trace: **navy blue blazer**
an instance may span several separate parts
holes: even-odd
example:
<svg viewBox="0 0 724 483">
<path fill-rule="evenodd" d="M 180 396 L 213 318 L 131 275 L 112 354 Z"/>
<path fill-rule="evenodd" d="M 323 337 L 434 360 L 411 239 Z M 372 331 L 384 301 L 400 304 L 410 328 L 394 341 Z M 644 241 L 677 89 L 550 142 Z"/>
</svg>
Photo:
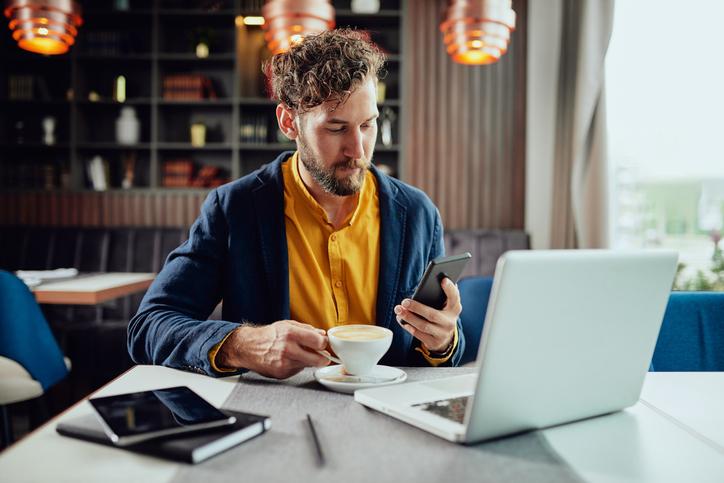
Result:
<svg viewBox="0 0 724 483">
<path fill-rule="evenodd" d="M 212 369 L 208 356 L 209 351 L 240 323 L 268 324 L 290 318 L 289 269 L 285 227 L 282 165 L 293 153 L 285 152 L 273 162 L 235 181 L 215 189 L 206 198 L 198 218 L 191 227 L 188 240 L 169 255 L 163 268 L 147 292 L 128 328 L 128 350 L 133 360 L 140 364 L 157 364 L 212 375 L 221 375 Z M 429 365 L 415 348 L 420 343 L 397 324 L 393 308 L 404 298 L 411 296 L 429 261 L 444 254 L 443 229 L 438 210 L 423 192 L 379 172 L 373 166 L 372 171 L 377 178 L 380 209 L 380 252 L 376 324 L 393 330 L 394 336 L 390 351 L 381 359 L 382 364 L 401 366 Z M 445 365 L 458 365 L 466 343 L 458 320 L 459 342 L 454 355 Z M 222 320 L 206 320 L 223 298 Z"/>
</svg>

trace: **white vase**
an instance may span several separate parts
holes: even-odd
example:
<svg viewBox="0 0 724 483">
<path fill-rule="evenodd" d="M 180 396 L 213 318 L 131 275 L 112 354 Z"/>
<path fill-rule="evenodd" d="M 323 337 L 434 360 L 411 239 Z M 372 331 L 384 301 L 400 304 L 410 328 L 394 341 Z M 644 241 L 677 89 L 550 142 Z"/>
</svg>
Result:
<svg viewBox="0 0 724 483">
<path fill-rule="evenodd" d="M 377 13 L 380 8 L 380 4 L 379 0 L 351 0 L 351 10 L 356 13 Z"/>
<path fill-rule="evenodd" d="M 133 107 L 124 107 L 116 121 L 116 139 L 119 144 L 132 145 L 138 143 L 140 138 L 140 123 Z"/>
<path fill-rule="evenodd" d="M 45 116 L 42 121 L 42 125 L 44 133 L 43 140 L 44 144 L 49 145 L 55 145 L 55 133 L 56 119 L 51 116 Z"/>
</svg>

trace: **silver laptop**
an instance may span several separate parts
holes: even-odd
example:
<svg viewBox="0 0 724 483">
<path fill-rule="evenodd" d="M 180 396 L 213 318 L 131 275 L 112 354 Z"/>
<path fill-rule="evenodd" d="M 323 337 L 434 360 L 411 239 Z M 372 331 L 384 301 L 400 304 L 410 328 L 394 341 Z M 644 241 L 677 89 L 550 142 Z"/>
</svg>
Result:
<svg viewBox="0 0 724 483">
<path fill-rule="evenodd" d="M 564 423 L 620 410 L 636 403 L 653 353 L 677 266 L 677 252 L 665 251 L 554 250 L 550 251 L 510 251 L 498 261 L 477 359 L 478 369 L 474 373 L 434 380 L 355 391 L 356 401 L 451 441 L 469 443 Z"/>
</svg>

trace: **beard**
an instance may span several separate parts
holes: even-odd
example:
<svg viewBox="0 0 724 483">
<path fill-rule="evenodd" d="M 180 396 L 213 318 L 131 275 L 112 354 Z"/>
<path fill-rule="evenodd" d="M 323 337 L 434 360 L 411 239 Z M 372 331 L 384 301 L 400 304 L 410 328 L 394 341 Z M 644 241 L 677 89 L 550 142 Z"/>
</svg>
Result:
<svg viewBox="0 0 724 483">
<path fill-rule="evenodd" d="M 312 177 L 320 186 L 326 192 L 338 196 L 348 196 L 356 194 L 361 190 L 370 163 L 362 158 L 357 160 L 350 158 L 335 163 L 327 168 L 323 162 L 316 158 L 311 148 L 303 140 L 300 135 L 299 140 L 299 159 Z M 337 171 L 341 170 L 346 168 L 350 169 L 359 168 L 361 171 L 345 176 L 337 176 Z"/>
</svg>

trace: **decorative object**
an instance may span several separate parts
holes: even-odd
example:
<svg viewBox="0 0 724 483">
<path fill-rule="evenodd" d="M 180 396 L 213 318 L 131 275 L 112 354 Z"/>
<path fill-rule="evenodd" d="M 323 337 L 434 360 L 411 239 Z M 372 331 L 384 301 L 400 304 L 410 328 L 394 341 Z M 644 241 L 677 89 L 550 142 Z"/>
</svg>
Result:
<svg viewBox="0 0 724 483">
<path fill-rule="evenodd" d="M 163 85 L 163 99 L 178 100 L 182 99 L 187 100 L 214 99 L 218 97 L 211 79 L 201 74 L 190 73 L 192 74 L 168 74 L 163 76 L 162 87 Z"/>
<path fill-rule="evenodd" d="M 120 186 L 124 189 L 129 189 L 133 187 L 135 174 L 136 155 L 135 151 L 130 151 L 125 153 L 123 157 L 123 169 L 124 175 Z"/>
<path fill-rule="evenodd" d="M 240 141 L 244 143 L 263 144 L 269 142 L 269 133 L 268 129 L 269 125 L 269 117 L 265 114 L 245 114 L 241 116 L 240 123 Z M 288 142 L 288 138 L 284 137 L 284 142 Z"/>
<path fill-rule="evenodd" d="M 386 85 L 383 81 L 379 81 L 377 82 L 376 91 L 376 100 L 378 104 L 380 104 L 384 102 L 386 98 Z"/>
<path fill-rule="evenodd" d="M 130 145 L 138 144 L 140 137 L 140 123 L 133 107 L 128 106 L 121 109 L 121 113 L 116 122 L 116 139 L 119 144 Z"/>
<path fill-rule="evenodd" d="M 121 103 L 126 102 L 126 85 L 127 87 L 126 77 L 122 75 L 118 75 L 115 79 L 113 87 L 113 97 L 114 101 Z"/>
<path fill-rule="evenodd" d="M 16 144 L 25 144 L 25 123 L 21 120 L 19 120 L 14 123 L 15 141 Z"/>
<path fill-rule="evenodd" d="M 209 54 L 209 47 L 207 43 L 202 41 L 201 41 L 196 45 L 195 52 L 196 56 L 199 58 L 208 58 Z"/>
<path fill-rule="evenodd" d="M 42 121 L 42 125 L 44 133 L 43 140 L 44 144 L 49 145 L 54 145 L 56 141 L 55 138 L 55 133 L 56 119 L 51 116 L 45 116 Z"/>
<path fill-rule="evenodd" d="M 206 143 L 206 135 L 207 129 L 205 124 L 199 122 L 195 122 L 190 126 L 191 145 L 194 147 L 204 147 Z"/>
<path fill-rule="evenodd" d="M 376 167 L 378 171 L 384 174 L 389 176 L 393 176 L 394 175 L 394 171 L 393 170 L 389 165 L 385 164 L 375 164 Z"/>
<path fill-rule="evenodd" d="M 108 189 L 109 181 L 108 183 L 109 175 L 108 162 L 99 155 L 95 155 L 87 164 L 87 173 L 93 189 L 97 191 L 103 191 Z"/>
<path fill-rule="evenodd" d="M 475 64 L 479 65 L 495 63 L 507 50 L 510 36 L 515 27 L 516 15 L 511 6 L 512 0 L 449 0 L 444 19 L 440 26 L 447 52 L 455 62 L 463 64 Z"/>
<path fill-rule="evenodd" d="M 356 13 L 377 13 L 380 8 L 380 0 L 351 0 L 351 10 Z"/>
<path fill-rule="evenodd" d="M 393 109 L 388 107 L 384 107 L 381 114 L 380 119 L 380 138 L 383 145 L 387 147 L 393 144 L 392 134 L 392 130 L 393 124 L 396 119 L 396 114 Z"/>
<path fill-rule="evenodd" d="M 163 165 L 163 172 L 162 185 L 167 188 L 186 187 L 190 186 L 193 176 L 194 164 L 191 159 L 181 159 L 166 160 Z"/>
<path fill-rule="evenodd" d="M 205 27 L 200 27 L 194 29 L 189 32 L 190 45 L 198 58 L 206 58 L 209 56 L 215 35 L 215 30 Z"/>
<path fill-rule="evenodd" d="M 20 48 L 32 52 L 47 55 L 57 55 L 66 53 L 73 44 L 78 33 L 78 29 L 82 24 L 81 7 L 77 2 L 70 0 L 11 0 L 5 3 L 4 15 L 10 19 L 9 28 L 13 31 L 12 36 Z"/>
<path fill-rule="evenodd" d="M 274 54 L 286 51 L 295 43 L 301 41 L 303 37 L 312 33 L 317 33 L 335 28 L 335 9 L 328 0 L 268 0 L 262 9 L 264 20 L 263 28 L 265 32 L 265 38 L 269 50 Z"/>
</svg>

